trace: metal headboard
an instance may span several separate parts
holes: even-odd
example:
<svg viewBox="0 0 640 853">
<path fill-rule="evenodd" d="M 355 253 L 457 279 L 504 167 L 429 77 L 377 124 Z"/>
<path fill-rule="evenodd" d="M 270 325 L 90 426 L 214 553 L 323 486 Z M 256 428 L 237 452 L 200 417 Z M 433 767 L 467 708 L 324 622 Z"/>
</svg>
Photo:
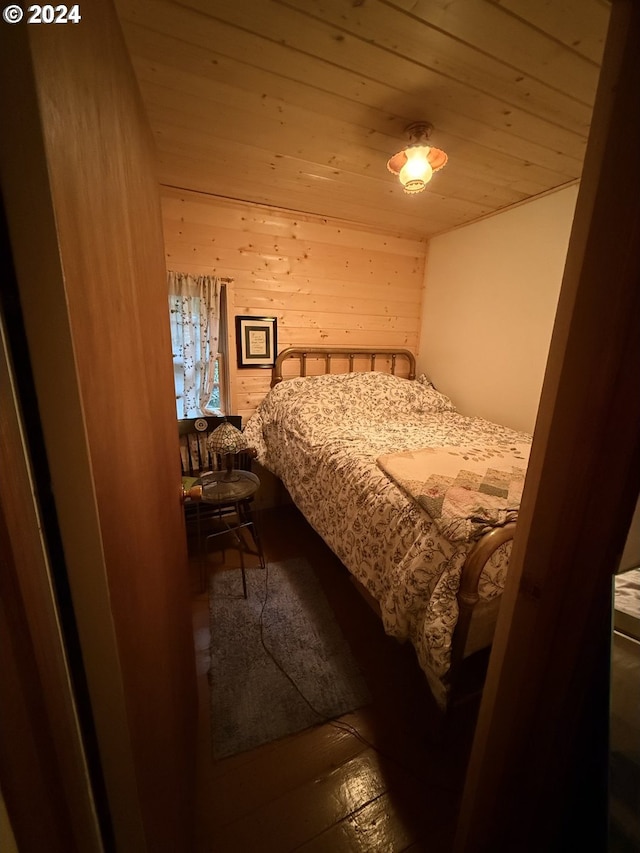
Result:
<svg viewBox="0 0 640 853">
<path fill-rule="evenodd" d="M 416 370 L 415 357 L 412 352 L 406 349 L 359 347 L 355 348 L 347 347 L 326 347 L 322 346 L 304 347 L 294 347 L 285 348 L 277 357 L 272 372 L 271 388 L 283 380 L 283 362 L 296 357 L 299 361 L 299 371 L 297 375 L 303 377 L 307 376 L 307 362 L 308 358 L 319 359 L 324 359 L 324 374 L 331 374 L 331 363 L 334 356 L 348 359 L 349 365 L 349 372 L 353 372 L 355 359 L 364 357 L 369 359 L 369 370 L 374 371 L 376 367 L 376 357 L 391 359 L 391 373 L 395 375 L 398 359 L 405 359 L 408 363 L 408 373 L 406 378 L 415 380 Z"/>
</svg>

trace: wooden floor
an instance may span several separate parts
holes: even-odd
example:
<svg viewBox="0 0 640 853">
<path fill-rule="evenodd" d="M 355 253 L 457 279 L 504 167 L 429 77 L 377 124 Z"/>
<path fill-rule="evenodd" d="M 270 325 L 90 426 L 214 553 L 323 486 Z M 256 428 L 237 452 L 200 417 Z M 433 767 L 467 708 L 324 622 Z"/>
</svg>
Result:
<svg viewBox="0 0 640 853">
<path fill-rule="evenodd" d="M 295 851 L 352 851 L 401 851 L 441 853 L 451 850 L 461 789 L 477 709 L 472 701 L 456 709 L 445 727 L 437 728 L 437 715 L 412 650 L 385 636 L 379 621 L 350 583 L 347 572 L 293 506 L 259 512 L 257 518 L 267 560 L 275 561 L 303 555 L 315 569 L 338 620 L 367 681 L 373 700 L 370 705 L 340 719 L 349 726 L 325 724 L 251 751 L 215 762 L 210 758 L 208 686 L 209 640 L 207 595 L 199 592 L 197 563 L 192 564 L 193 610 L 200 702 L 197 825 L 197 853 Z"/>
</svg>

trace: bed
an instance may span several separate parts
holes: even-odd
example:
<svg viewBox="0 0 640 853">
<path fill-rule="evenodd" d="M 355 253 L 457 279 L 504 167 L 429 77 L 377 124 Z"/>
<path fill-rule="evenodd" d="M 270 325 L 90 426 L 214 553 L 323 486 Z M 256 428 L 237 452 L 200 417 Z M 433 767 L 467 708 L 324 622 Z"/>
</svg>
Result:
<svg viewBox="0 0 640 853">
<path fill-rule="evenodd" d="M 260 463 L 281 479 L 296 505 L 349 571 L 358 587 L 378 611 L 388 635 L 412 643 L 438 706 L 446 709 L 461 661 L 490 644 L 505 577 L 532 437 L 479 418 L 464 417 L 424 376 L 415 377 L 415 357 L 407 350 L 295 347 L 281 352 L 273 369 L 272 388 L 245 426 L 245 434 Z"/>
</svg>

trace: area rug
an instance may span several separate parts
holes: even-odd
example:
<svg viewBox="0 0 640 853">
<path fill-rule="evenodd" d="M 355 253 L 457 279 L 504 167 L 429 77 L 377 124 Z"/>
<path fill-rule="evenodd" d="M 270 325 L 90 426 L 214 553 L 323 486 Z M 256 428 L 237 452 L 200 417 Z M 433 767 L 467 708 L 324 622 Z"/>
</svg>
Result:
<svg viewBox="0 0 640 853">
<path fill-rule="evenodd" d="M 211 577 L 209 594 L 211 641 L 210 685 L 213 757 L 219 759 L 253 748 L 342 715 L 370 702 L 368 689 L 311 566 L 303 559 L 268 564 L 267 569 L 253 568 L 246 570 L 248 597 L 244 599 L 239 571 L 218 572 Z"/>
</svg>

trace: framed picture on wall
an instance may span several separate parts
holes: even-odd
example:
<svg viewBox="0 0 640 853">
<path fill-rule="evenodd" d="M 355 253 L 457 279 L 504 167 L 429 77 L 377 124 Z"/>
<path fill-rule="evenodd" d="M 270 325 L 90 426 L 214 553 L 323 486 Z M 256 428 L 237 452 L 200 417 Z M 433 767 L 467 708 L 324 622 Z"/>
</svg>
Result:
<svg viewBox="0 0 640 853">
<path fill-rule="evenodd" d="M 236 316 L 236 335 L 238 368 L 270 368 L 274 367 L 277 351 L 277 319 L 273 317 L 247 316 Z"/>
</svg>

